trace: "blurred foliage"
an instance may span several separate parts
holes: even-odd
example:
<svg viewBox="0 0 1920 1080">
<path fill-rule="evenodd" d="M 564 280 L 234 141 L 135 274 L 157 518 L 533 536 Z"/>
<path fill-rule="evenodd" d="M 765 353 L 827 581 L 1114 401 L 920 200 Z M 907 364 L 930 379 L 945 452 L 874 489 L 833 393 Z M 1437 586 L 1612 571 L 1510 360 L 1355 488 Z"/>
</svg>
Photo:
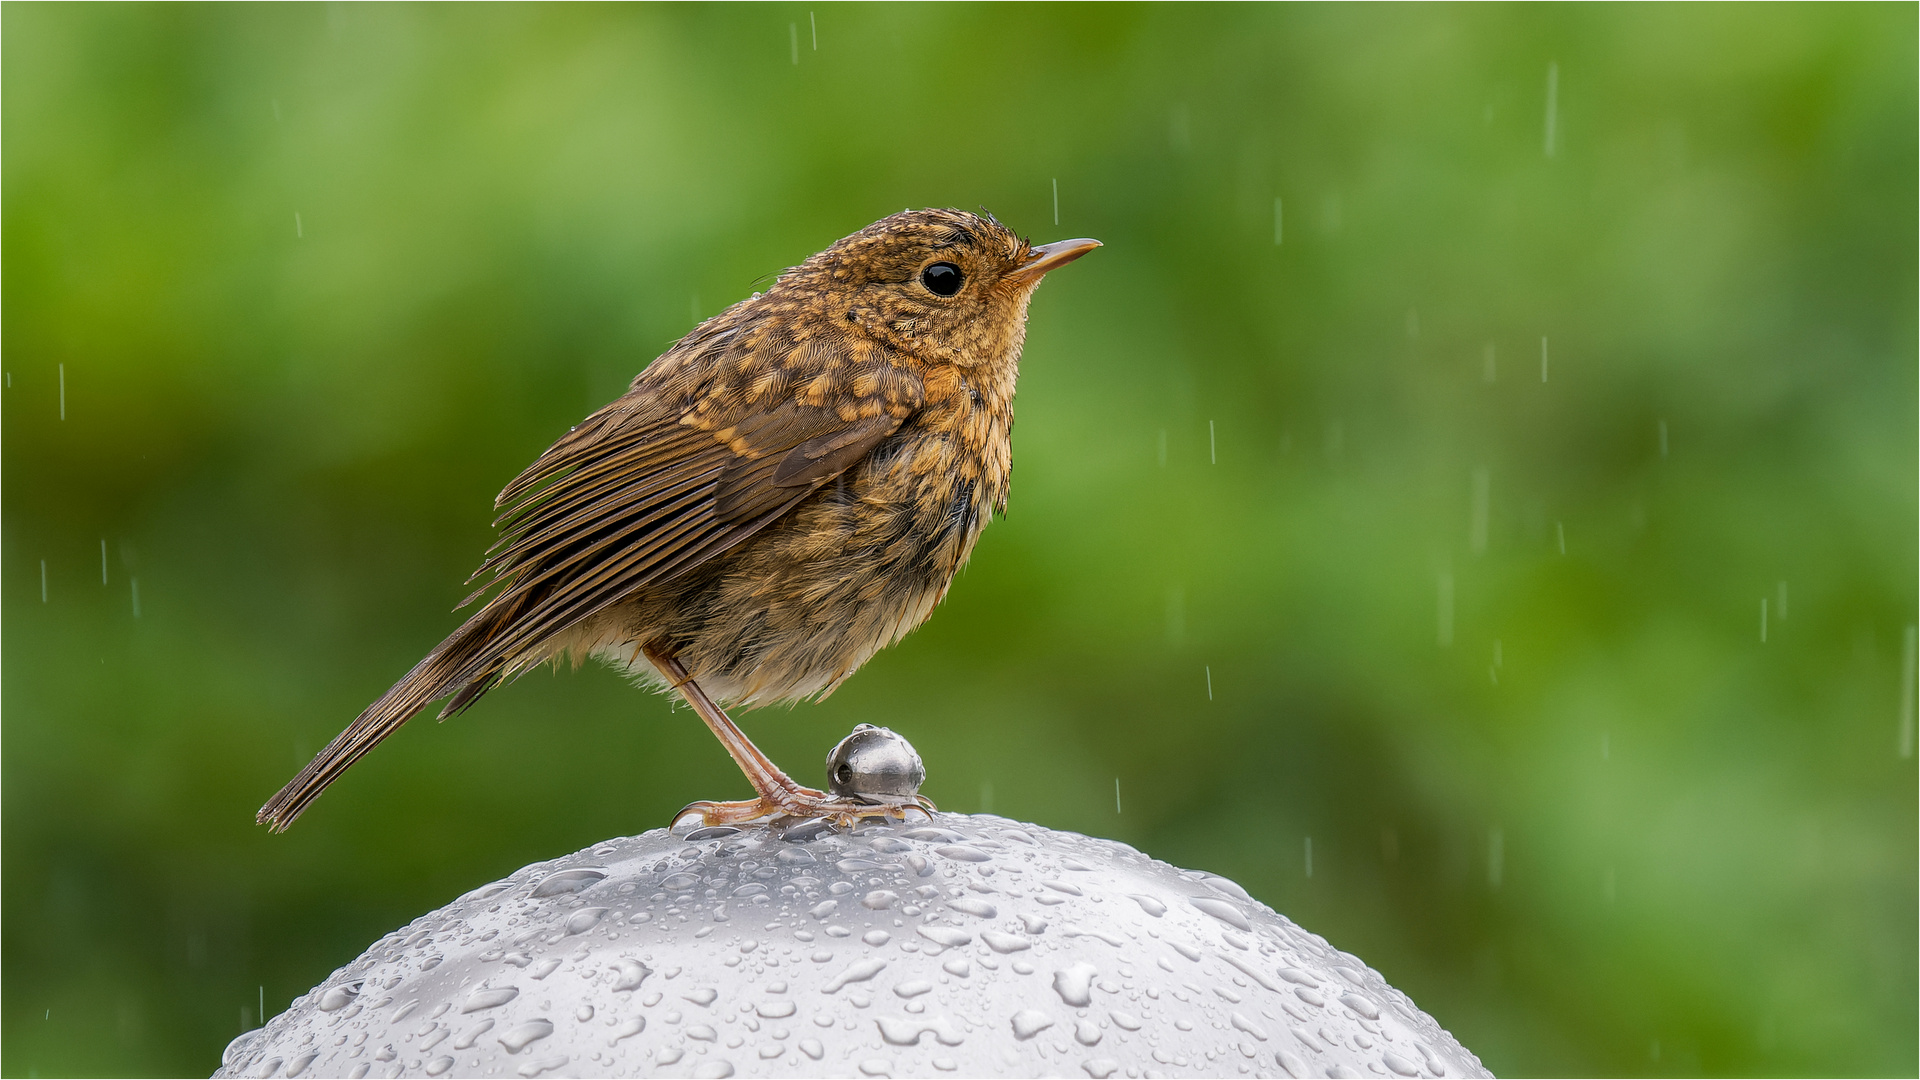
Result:
<svg viewBox="0 0 1920 1080">
<path fill-rule="evenodd" d="M 1916 591 L 1915 7 L 9 6 L 4 11 L 4 1073 L 205 1075 L 226 1041 L 416 914 L 528 862 L 659 825 L 691 798 L 742 796 L 746 785 L 697 722 L 598 669 L 525 679 L 446 727 L 419 721 L 372 755 L 283 838 L 252 825 L 254 807 L 440 637 L 489 536 L 491 494 L 692 325 L 838 237 L 906 205 L 986 206 L 1037 241 L 1090 234 L 1108 247 L 1050 279 L 1033 306 L 1011 504 L 934 620 L 822 704 L 748 715 L 747 728 L 802 778 L 856 721 L 890 723 L 918 743 L 937 802 L 1115 837 L 1177 864 L 1219 872 L 1378 968 L 1503 1074 L 1913 1074 L 1916 1063 L 1916 765 L 1899 751 Z"/>
</svg>

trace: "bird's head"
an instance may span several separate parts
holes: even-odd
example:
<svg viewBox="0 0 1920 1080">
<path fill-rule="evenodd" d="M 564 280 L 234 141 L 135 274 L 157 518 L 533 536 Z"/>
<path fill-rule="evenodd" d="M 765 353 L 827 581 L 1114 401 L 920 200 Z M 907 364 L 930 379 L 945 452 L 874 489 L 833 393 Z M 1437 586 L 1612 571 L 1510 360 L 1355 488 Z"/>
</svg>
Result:
<svg viewBox="0 0 1920 1080">
<path fill-rule="evenodd" d="M 991 217 L 943 208 L 893 214 L 842 240 L 782 276 L 776 288 L 812 296 L 823 306 L 819 314 L 879 339 L 927 363 L 948 363 L 966 367 L 1016 361 L 1023 339 L 1028 300 L 1044 274 L 1100 246 L 1098 241 L 1078 238 L 1035 247 Z"/>
</svg>

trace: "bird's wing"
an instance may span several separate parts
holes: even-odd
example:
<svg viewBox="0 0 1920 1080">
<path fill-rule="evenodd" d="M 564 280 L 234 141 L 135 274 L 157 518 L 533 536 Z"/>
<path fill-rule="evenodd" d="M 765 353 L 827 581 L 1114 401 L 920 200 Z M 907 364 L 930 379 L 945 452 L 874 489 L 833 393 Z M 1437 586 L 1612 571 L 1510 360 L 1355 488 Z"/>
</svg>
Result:
<svg viewBox="0 0 1920 1080">
<path fill-rule="evenodd" d="M 771 363 L 764 345 L 720 358 L 692 396 L 693 407 L 668 412 L 644 407 L 658 389 L 645 383 L 568 434 L 502 492 L 501 539 L 479 572 L 493 575 L 487 589 L 501 588 L 482 610 L 496 628 L 453 680 L 464 688 L 447 709 L 459 709 L 477 695 L 476 679 L 490 685 L 541 653 L 540 646 L 560 632 L 642 588 L 677 577 L 744 541 L 873 451 L 922 405 L 925 390 L 919 379 L 874 353 L 848 354 L 814 344 L 795 349 L 787 363 Z"/>
<path fill-rule="evenodd" d="M 873 347 L 850 349 L 764 338 L 742 346 L 722 339 L 703 355 L 667 354 L 636 381 L 634 390 L 572 429 L 500 495 L 502 537 L 477 574 L 492 578 L 469 602 L 498 586 L 494 597 L 358 717 L 260 810 L 258 819 L 282 830 L 352 763 L 434 701 L 452 696 L 439 715 L 448 716 L 548 654 L 553 636 L 647 586 L 670 580 L 744 541 L 874 450 L 923 404 L 922 381 Z"/>
</svg>

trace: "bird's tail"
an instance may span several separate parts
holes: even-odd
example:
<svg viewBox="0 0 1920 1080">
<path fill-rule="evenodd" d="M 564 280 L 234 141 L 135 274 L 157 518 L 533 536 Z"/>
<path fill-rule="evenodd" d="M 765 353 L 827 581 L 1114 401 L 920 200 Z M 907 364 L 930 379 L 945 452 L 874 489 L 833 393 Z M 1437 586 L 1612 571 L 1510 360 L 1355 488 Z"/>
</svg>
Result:
<svg viewBox="0 0 1920 1080">
<path fill-rule="evenodd" d="M 466 622 L 353 721 L 256 813 L 256 821 L 283 832 L 331 783 L 372 748 L 434 702 L 451 695 L 452 699 L 440 713 L 441 719 L 463 710 L 488 690 L 507 678 L 514 669 L 491 648 L 502 614 L 489 605 Z"/>
</svg>

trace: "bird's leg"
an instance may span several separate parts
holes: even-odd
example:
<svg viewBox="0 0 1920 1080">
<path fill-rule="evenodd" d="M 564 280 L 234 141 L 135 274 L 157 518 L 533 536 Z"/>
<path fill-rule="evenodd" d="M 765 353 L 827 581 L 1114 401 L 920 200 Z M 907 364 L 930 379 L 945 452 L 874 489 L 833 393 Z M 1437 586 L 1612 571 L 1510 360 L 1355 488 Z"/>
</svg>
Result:
<svg viewBox="0 0 1920 1080">
<path fill-rule="evenodd" d="M 799 784 L 765 756 L 693 679 L 682 662 L 655 644 L 642 649 L 651 663 L 679 691 L 722 744 L 756 790 L 758 799 L 739 802 L 694 801 L 674 817 L 674 824 L 694 815 L 707 825 L 737 824 L 771 818 L 827 818 L 844 828 L 865 817 L 904 817 L 904 810 L 897 806 L 868 804 L 840 798 Z"/>
</svg>

